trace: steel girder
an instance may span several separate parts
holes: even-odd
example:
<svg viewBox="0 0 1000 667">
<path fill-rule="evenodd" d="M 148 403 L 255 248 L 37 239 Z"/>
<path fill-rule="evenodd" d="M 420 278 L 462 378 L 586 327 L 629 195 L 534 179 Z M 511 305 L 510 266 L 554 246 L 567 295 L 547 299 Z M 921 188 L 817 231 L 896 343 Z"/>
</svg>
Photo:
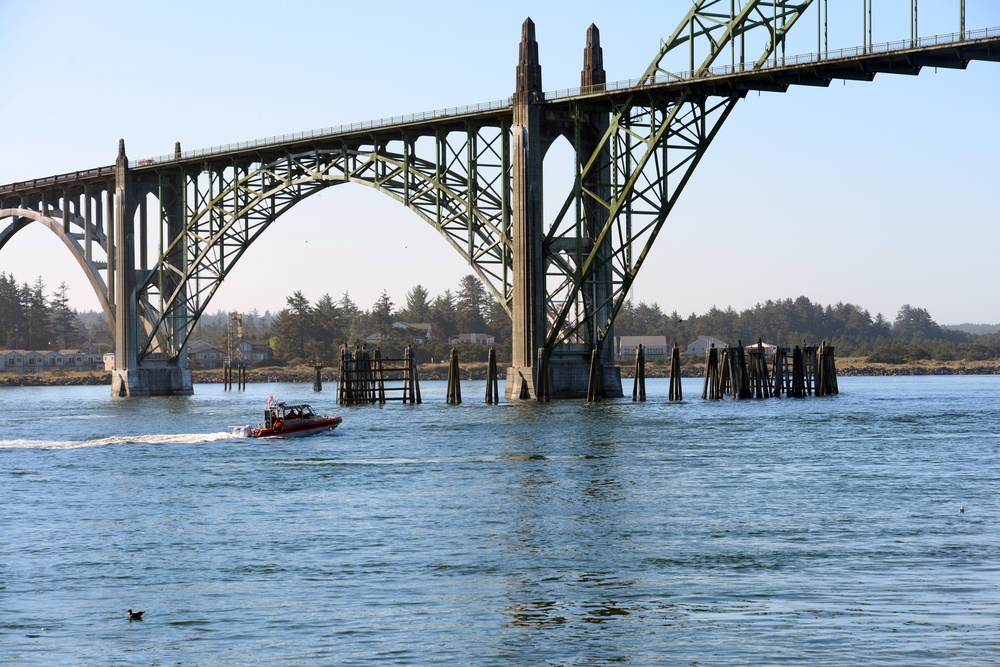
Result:
<svg viewBox="0 0 1000 667">
<path fill-rule="evenodd" d="M 666 96 L 641 89 L 615 106 L 607 130 L 591 155 L 578 155 L 577 181 L 545 237 L 546 309 L 549 326 L 545 349 L 551 353 L 558 345 L 578 343 L 600 349 L 646 257 L 686 183 L 744 91 L 716 97 L 698 96 L 687 90 L 673 90 Z M 705 0 L 696 2 L 689 13 L 665 43 L 643 76 L 643 86 L 685 69 L 696 77 L 704 75 L 728 51 L 734 64 L 744 67 L 744 43 L 767 44 L 752 66 L 761 68 L 783 43 L 784 36 L 813 1 L 763 0 Z M 583 105 L 573 117 L 584 118 Z M 605 295 L 598 301 L 591 295 Z"/>
<path fill-rule="evenodd" d="M 296 150 L 202 164 L 173 172 L 165 168 L 159 174 L 161 254 L 156 266 L 142 279 L 137 291 L 147 293 L 149 303 L 157 305 L 144 315 L 151 319 L 144 341 L 139 342 L 139 360 L 152 356 L 176 357 L 187 343 L 194 326 L 222 282 L 246 250 L 275 220 L 297 203 L 326 187 L 353 182 L 378 189 L 403 204 L 436 229 L 456 249 L 508 310 L 512 292 L 511 275 L 509 120 L 499 120 L 496 124 L 410 135 L 380 135 L 329 140 Z"/>
</svg>

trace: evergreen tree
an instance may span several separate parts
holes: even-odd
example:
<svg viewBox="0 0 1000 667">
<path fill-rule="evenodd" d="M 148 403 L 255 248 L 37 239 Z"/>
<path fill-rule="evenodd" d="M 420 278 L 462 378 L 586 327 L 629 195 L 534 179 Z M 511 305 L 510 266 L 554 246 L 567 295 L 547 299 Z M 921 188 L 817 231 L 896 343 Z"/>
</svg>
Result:
<svg viewBox="0 0 1000 667">
<path fill-rule="evenodd" d="M 45 288 L 44 281 L 39 276 L 30 288 L 25 282 L 21 290 L 21 302 L 25 312 L 24 325 L 25 330 L 20 331 L 20 344 L 26 349 L 56 349 L 55 335 L 52 326 L 50 309 L 44 293 Z"/>
<path fill-rule="evenodd" d="M 411 323 L 427 323 L 430 319 L 431 303 L 429 293 L 423 286 L 417 283 L 406 295 L 406 308 L 400 312 L 400 317 L 405 321 Z"/>
<path fill-rule="evenodd" d="M 436 341 L 445 343 L 457 334 L 455 303 L 454 296 L 450 290 L 445 290 L 445 292 L 437 297 L 431 305 L 430 320 L 432 325 L 433 335 Z"/>
<path fill-rule="evenodd" d="M 381 334 L 384 336 L 388 335 L 392 328 L 394 310 L 393 312 L 394 304 L 384 289 L 373 307 L 370 316 L 370 325 L 374 332 Z"/>
<path fill-rule="evenodd" d="M 470 274 L 461 279 L 460 287 L 455 302 L 455 324 L 459 333 L 472 333 L 483 332 L 487 329 L 484 316 L 487 304 L 487 294 L 480 280 L 474 275 Z"/>
<path fill-rule="evenodd" d="M 55 336 L 56 343 L 59 349 L 65 349 L 78 346 L 84 338 L 81 332 L 82 327 L 74 311 L 68 307 L 68 286 L 63 281 L 52 297 L 50 304 L 52 325 Z"/>
</svg>

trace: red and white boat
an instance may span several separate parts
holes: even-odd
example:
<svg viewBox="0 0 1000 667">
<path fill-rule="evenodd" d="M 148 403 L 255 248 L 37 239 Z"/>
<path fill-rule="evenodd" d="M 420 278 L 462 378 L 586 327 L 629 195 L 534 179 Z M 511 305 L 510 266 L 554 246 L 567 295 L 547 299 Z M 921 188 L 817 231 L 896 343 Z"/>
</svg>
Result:
<svg viewBox="0 0 1000 667">
<path fill-rule="evenodd" d="M 264 423 L 255 427 L 249 426 L 230 426 L 233 436 L 254 438 L 287 437 L 300 437 L 335 428 L 343 421 L 341 416 L 324 416 L 316 414 L 308 404 L 290 405 L 270 398 L 264 412 Z"/>
</svg>

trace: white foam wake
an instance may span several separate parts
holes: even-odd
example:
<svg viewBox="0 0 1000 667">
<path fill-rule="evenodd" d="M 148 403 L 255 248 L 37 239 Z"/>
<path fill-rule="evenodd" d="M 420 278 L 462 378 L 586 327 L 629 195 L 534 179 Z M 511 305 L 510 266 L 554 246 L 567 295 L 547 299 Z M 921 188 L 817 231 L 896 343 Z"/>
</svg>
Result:
<svg viewBox="0 0 1000 667">
<path fill-rule="evenodd" d="M 13 449 L 73 449 L 123 444 L 193 444 L 226 440 L 235 437 L 229 432 L 217 432 L 213 433 L 175 434 L 158 434 L 115 436 L 85 440 L 42 440 L 22 439 L 0 440 L 0 448 Z"/>
</svg>

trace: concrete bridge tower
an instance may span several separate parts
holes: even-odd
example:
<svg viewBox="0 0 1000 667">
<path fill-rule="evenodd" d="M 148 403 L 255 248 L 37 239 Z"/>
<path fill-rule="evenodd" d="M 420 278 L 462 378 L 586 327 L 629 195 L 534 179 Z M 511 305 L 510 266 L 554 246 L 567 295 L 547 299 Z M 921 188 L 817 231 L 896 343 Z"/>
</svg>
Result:
<svg viewBox="0 0 1000 667">
<path fill-rule="evenodd" d="M 560 252 L 560 247 L 545 247 L 542 176 L 544 154 L 554 140 L 563 135 L 572 142 L 577 152 L 577 174 L 580 161 L 588 160 L 600 144 L 609 124 L 608 112 L 604 110 L 551 111 L 539 103 L 542 92 L 542 76 L 534 25 L 530 18 L 523 23 L 513 105 L 513 132 L 511 154 L 513 172 L 512 213 L 513 275 L 512 322 L 512 366 L 508 369 L 506 394 L 508 399 L 535 398 L 539 349 L 545 352 L 549 395 L 553 398 L 583 397 L 587 395 L 593 341 L 598 340 L 598 330 L 610 320 L 612 289 L 609 266 L 595 272 L 581 292 L 591 314 L 586 342 L 547 348 L 547 336 L 550 324 L 546 307 L 546 253 Z M 585 87 L 600 86 L 606 82 L 598 29 L 592 24 L 588 31 L 581 85 Z M 604 396 L 622 396 L 620 376 L 613 364 L 613 336 L 609 331 L 603 340 L 599 354 L 602 361 L 602 385 Z M 594 210 L 587 213 L 587 227 L 575 241 L 578 248 L 592 246 L 607 217 L 607 211 Z M 592 171 L 583 187 L 601 191 L 610 188 L 607 169 Z M 610 164 L 605 154 L 600 164 Z"/>
</svg>

